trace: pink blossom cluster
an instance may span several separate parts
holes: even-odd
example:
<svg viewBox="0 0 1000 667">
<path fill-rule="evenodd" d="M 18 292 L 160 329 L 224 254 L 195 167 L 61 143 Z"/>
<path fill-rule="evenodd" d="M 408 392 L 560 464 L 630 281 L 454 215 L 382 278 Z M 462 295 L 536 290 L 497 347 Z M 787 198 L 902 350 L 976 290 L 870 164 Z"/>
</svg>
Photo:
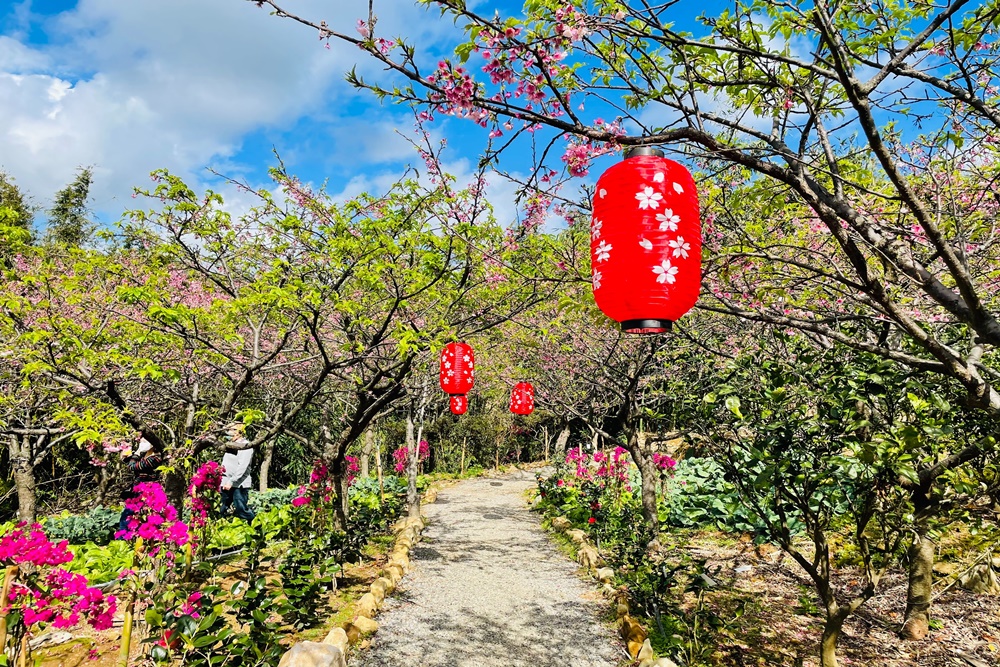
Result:
<svg viewBox="0 0 1000 667">
<path fill-rule="evenodd" d="M 137 497 L 127 500 L 125 507 L 135 513 L 127 520 L 127 530 L 116 532 L 115 539 L 132 539 L 138 536 L 150 545 L 149 554 L 154 557 L 164 548 L 167 559 L 173 559 L 173 549 L 182 547 L 191 540 L 188 526 L 178 518 L 176 509 L 170 504 L 163 488 L 158 482 L 140 483 L 134 487 Z"/>
<path fill-rule="evenodd" d="M 677 461 L 668 455 L 655 452 L 653 455 L 653 463 L 660 471 L 671 472 L 677 467 Z"/>
<path fill-rule="evenodd" d="M 575 465 L 576 470 L 575 474 L 578 479 L 590 479 L 591 475 L 588 466 L 590 459 L 589 454 L 583 451 L 582 447 L 568 449 L 565 461 L 567 465 Z"/>
<path fill-rule="evenodd" d="M 430 98 L 435 104 L 435 108 L 442 113 L 472 120 L 485 128 L 490 113 L 476 106 L 474 101 L 477 91 L 477 86 L 464 67 L 453 67 L 449 61 L 441 60 L 434 74 L 427 77 L 428 82 L 437 86 L 441 92 L 432 94 Z"/>
<path fill-rule="evenodd" d="M 315 499 L 318 505 L 320 500 L 325 503 L 329 503 L 333 496 L 333 488 L 328 466 L 321 460 L 317 460 L 314 464 L 308 485 L 302 486 L 298 489 L 298 495 L 291 503 L 293 507 L 300 507 L 311 503 Z"/>
<path fill-rule="evenodd" d="M 54 566 L 73 560 L 65 540 L 55 544 L 47 538 L 39 525 L 35 524 L 30 529 L 22 522 L 0 539 L 0 565 L 5 567 L 18 566 L 24 579 L 12 583 L 7 600 L 2 601 L 4 614 L 15 608 L 21 610 L 24 622 L 29 628 L 47 623 L 57 628 L 71 628 L 84 619 L 96 630 L 110 629 L 116 608 L 116 599 L 112 596 L 106 596 L 98 589 L 89 586 L 86 577 Z"/>
<path fill-rule="evenodd" d="M 409 463 L 409 450 L 406 446 L 402 446 L 393 452 L 393 457 L 395 461 L 394 468 L 397 474 L 403 474 L 406 470 Z M 419 460 L 425 460 L 429 455 L 430 451 L 428 442 L 425 440 L 421 440 L 418 445 L 418 452 Z"/>
<path fill-rule="evenodd" d="M 594 462 L 598 464 L 597 477 L 623 482 L 628 482 L 629 455 L 627 450 L 619 446 L 614 449 L 611 455 L 605 453 L 600 451 L 594 453 L 593 458 Z"/>
<path fill-rule="evenodd" d="M 206 524 L 208 513 L 211 508 L 211 497 L 219 492 L 222 478 L 223 470 L 220 464 L 214 461 L 209 461 L 201 466 L 192 477 L 189 489 L 192 522 L 198 527 L 202 527 Z"/>
</svg>

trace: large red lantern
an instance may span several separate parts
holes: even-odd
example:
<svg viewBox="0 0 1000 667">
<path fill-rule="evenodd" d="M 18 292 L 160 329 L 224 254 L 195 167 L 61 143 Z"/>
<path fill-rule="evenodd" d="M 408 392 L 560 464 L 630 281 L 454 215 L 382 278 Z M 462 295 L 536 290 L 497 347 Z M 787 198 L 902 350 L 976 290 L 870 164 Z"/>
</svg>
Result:
<svg viewBox="0 0 1000 667">
<path fill-rule="evenodd" d="M 468 398 L 464 395 L 452 395 L 449 402 L 451 412 L 457 415 L 461 415 L 466 413 L 468 408 Z"/>
<path fill-rule="evenodd" d="M 531 383 L 525 382 L 519 382 L 514 386 L 511 396 L 511 400 L 510 411 L 515 414 L 522 415 L 527 415 L 532 413 L 534 408 L 534 389 Z"/>
<path fill-rule="evenodd" d="M 471 346 L 460 342 L 451 342 L 442 350 L 440 368 L 440 385 L 443 391 L 451 395 L 466 394 L 474 387 L 474 354 Z"/>
<path fill-rule="evenodd" d="M 673 322 L 690 310 L 698 300 L 701 278 L 701 226 L 696 186 L 690 173 L 681 165 L 664 157 L 661 150 L 641 146 L 628 152 L 625 160 L 609 168 L 598 180 L 594 197 L 591 230 L 592 282 L 595 301 L 604 314 L 621 323 L 622 330 L 629 333 L 650 334 L 669 331 Z"/>
</svg>

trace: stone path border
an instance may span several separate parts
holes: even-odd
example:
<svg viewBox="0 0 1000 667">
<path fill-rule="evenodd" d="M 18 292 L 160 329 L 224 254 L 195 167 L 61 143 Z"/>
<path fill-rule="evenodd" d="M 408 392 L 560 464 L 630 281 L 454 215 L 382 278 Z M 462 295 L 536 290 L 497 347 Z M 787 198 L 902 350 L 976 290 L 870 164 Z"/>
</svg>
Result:
<svg viewBox="0 0 1000 667">
<path fill-rule="evenodd" d="M 392 593 L 410 567 L 410 551 L 419 539 L 424 526 L 423 518 L 417 517 L 400 519 L 393 527 L 396 538 L 387 564 L 380 576 L 371 585 L 368 593 L 364 594 L 355 605 L 354 619 L 340 627 L 333 628 L 322 642 L 305 641 L 296 643 L 280 658 L 279 667 L 346 667 L 346 658 L 349 648 L 378 629 L 378 624 L 374 618 L 388 594 Z M 437 488 L 431 488 L 424 495 L 421 506 L 435 502 L 438 492 Z"/>
</svg>

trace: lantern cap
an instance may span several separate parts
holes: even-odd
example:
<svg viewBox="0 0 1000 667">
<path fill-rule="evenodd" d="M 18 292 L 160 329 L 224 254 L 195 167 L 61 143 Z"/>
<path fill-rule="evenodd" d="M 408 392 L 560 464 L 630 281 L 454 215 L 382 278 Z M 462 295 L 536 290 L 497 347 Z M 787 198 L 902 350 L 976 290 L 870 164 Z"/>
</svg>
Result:
<svg viewBox="0 0 1000 667">
<path fill-rule="evenodd" d="M 624 159 L 641 156 L 652 156 L 662 158 L 666 155 L 664 153 L 661 149 L 651 146 L 637 146 L 627 149 L 624 155 Z"/>
<path fill-rule="evenodd" d="M 656 334 L 670 332 L 672 329 L 672 321 L 668 320 L 652 319 L 635 319 L 631 320 L 626 320 L 621 322 L 621 330 L 627 333 L 634 334 Z"/>
</svg>

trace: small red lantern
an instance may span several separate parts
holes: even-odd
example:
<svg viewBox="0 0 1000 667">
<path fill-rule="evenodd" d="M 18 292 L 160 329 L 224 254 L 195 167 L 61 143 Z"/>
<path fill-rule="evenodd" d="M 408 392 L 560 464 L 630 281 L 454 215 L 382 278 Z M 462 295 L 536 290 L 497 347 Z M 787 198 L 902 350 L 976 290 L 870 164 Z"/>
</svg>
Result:
<svg viewBox="0 0 1000 667">
<path fill-rule="evenodd" d="M 532 413 L 534 408 L 534 389 L 531 383 L 525 382 L 519 382 L 514 386 L 511 396 L 511 400 L 510 411 L 515 414 L 522 415 L 527 415 Z"/>
<path fill-rule="evenodd" d="M 663 151 L 641 146 L 628 152 L 624 161 L 609 168 L 597 181 L 591 228 L 592 282 L 595 302 L 607 316 L 621 323 L 622 330 L 629 333 L 650 334 L 669 331 L 673 322 L 690 310 L 698 300 L 701 278 L 701 230 L 698 197 L 693 177 L 682 165 L 663 157 Z"/>
<path fill-rule="evenodd" d="M 464 394 L 468 393 L 474 386 L 474 354 L 471 346 L 460 342 L 451 342 L 442 350 L 440 366 L 440 385 L 443 391 L 451 395 Z"/>
<path fill-rule="evenodd" d="M 458 394 L 450 396 L 450 408 L 451 412 L 457 415 L 461 415 L 466 413 L 468 408 L 468 398 L 464 395 Z"/>
</svg>

